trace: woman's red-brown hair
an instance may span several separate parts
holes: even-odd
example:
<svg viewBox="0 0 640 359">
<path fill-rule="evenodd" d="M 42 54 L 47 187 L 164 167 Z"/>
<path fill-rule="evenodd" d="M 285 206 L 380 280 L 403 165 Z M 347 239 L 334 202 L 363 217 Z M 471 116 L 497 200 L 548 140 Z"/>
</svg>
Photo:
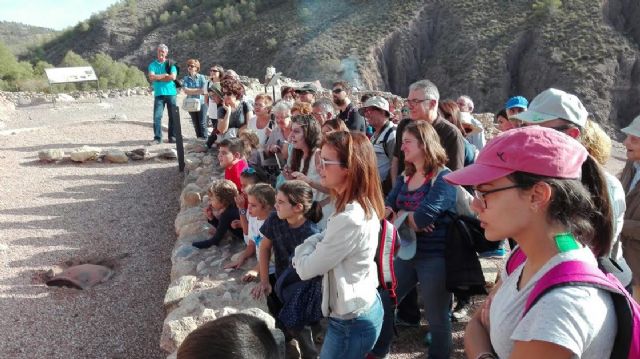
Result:
<svg viewBox="0 0 640 359">
<path fill-rule="evenodd" d="M 381 182 L 376 163 L 376 156 L 372 145 L 368 138 L 362 133 L 353 133 L 346 131 L 337 131 L 327 135 L 322 145 L 331 146 L 338 154 L 338 159 L 347 171 L 344 193 L 337 193 L 332 188 L 332 195 L 336 200 L 336 213 L 343 212 L 347 204 L 356 201 L 361 205 L 365 212 L 366 217 L 370 218 L 374 213 L 380 219 L 384 218 L 384 201 L 381 186 Z"/>
</svg>

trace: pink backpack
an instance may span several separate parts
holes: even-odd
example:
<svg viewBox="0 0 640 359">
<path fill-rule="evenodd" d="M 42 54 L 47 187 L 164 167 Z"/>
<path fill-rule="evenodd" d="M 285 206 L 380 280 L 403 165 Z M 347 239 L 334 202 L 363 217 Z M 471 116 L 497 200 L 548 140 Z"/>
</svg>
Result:
<svg viewBox="0 0 640 359">
<path fill-rule="evenodd" d="M 616 277 L 609 273 L 606 274 L 598 268 L 581 261 L 566 261 L 555 266 L 536 283 L 526 302 L 523 317 L 542 296 L 555 288 L 563 286 L 589 286 L 605 290 L 611 294 L 617 318 L 617 331 L 612 352 L 610 358 L 619 359 L 640 359 L 640 306 L 630 295 Z M 517 247 L 506 263 L 506 270 L 509 275 L 526 261 L 526 255 Z"/>
</svg>

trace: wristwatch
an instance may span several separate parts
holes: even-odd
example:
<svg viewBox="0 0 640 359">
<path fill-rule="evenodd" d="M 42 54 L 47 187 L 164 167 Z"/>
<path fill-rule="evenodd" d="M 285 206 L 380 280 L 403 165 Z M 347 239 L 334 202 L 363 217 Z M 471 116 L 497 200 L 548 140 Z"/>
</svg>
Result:
<svg viewBox="0 0 640 359">
<path fill-rule="evenodd" d="M 247 210 L 248 209 L 241 208 L 239 211 L 240 215 L 245 215 L 246 217 Z"/>
</svg>

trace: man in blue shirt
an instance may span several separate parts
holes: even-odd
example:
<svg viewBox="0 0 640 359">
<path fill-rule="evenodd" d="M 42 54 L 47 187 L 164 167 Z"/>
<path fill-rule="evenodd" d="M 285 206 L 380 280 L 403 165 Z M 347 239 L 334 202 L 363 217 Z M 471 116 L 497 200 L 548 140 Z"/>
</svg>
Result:
<svg viewBox="0 0 640 359">
<path fill-rule="evenodd" d="M 176 79 L 177 73 L 176 67 L 173 64 L 170 69 L 170 73 L 167 73 L 165 61 L 167 62 L 168 48 L 164 43 L 157 46 L 157 58 L 148 67 L 148 77 L 153 86 L 154 98 L 154 111 L 153 116 L 154 138 L 149 145 L 162 143 L 162 130 L 161 126 L 163 110 L 166 104 L 169 113 L 176 104 L 177 89 L 173 81 Z M 169 142 L 171 143 L 175 141 L 174 132 L 174 125 L 171 116 L 169 116 L 168 132 Z"/>
</svg>

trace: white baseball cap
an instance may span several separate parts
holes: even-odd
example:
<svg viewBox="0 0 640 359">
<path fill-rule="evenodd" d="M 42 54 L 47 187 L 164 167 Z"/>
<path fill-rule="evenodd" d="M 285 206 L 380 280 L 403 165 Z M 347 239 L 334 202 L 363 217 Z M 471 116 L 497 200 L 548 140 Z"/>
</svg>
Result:
<svg viewBox="0 0 640 359">
<path fill-rule="evenodd" d="M 640 137 L 640 115 L 638 115 L 628 126 L 620 130 L 624 133 L 635 136 Z"/>
<path fill-rule="evenodd" d="M 528 123 L 537 124 L 557 119 L 564 119 L 580 127 L 584 127 L 588 117 L 588 113 L 578 97 L 558 89 L 550 88 L 537 95 L 531 102 L 527 110 L 518 114 L 513 115 L 509 117 Z"/>
</svg>

